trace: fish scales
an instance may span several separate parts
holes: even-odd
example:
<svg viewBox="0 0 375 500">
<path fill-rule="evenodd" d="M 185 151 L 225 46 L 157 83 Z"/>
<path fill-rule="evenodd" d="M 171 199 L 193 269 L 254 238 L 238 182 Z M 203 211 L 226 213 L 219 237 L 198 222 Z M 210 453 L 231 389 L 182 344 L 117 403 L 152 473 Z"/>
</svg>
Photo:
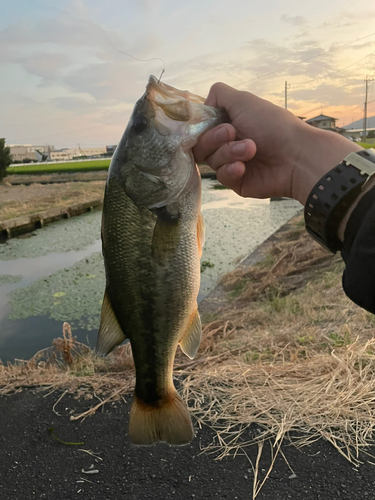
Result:
<svg viewBox="0 0 375 500">
<path fill-rule="evenodd" d="M 108 176 L 103 207 L 102 230 L 102 243 L 106 274 L 106 290 L 103 302 L 101 324 L 98 335 L 97 352 L 105 355 L 128 337 L 131 343 L 136 373 L 136 382 L 129 424 L 129 437 L 136 444 L 151 444 L 158 441 L 165 441 L 171 444 L 185 444 L 193 438 L 191 418 L 173 383 L 173 362 L 178 343 L 189 357 L 195 356 L 201 336 L 201 328 L 197 305 L 200 280 L 200 256 L 203 243 L 203 227 L 200 212 L 201 184 L 199 172 L 192 156 L 191 149 L 201 133 L 224 119 L 219 111 L 204 105 L 201 98 L 158 82 L 151 76 L 145 94 L 137 103 L 124 135 L 112 160 Z"/>
</svg>

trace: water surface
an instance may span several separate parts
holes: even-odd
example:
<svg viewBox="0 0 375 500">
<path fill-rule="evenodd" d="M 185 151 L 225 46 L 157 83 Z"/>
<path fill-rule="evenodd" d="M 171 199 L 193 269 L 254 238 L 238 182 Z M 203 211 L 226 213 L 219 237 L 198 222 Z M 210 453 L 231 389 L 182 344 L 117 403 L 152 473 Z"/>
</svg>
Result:
<svg viewBox="0 0 375 500">
<path fill-rule="evenodd" d="M 34 232 L 27 238 L 12 239 L 0 246 L 0 359 L 4 362 L 18 358 L 27 359 L 40 349 L 50 346 L 53 339 L 61 335 L 63 321 L 68 321 L 79 341 L 94 345 L 100 318 L 100 312 L 105 283 L 104 268 L 101 253 L 100 231 L 101 211 L 96 211 L 70 219 L 64 219 Z M 301 209 L 301 204 L 291 200 L 272 202 L 265 200 L 243 199 L 231 191 L 212 189 L 217 181 L 203 180 L 202 208 L 206 229 L 206 241 L 203 251 L 202 262 L 206 262 L 202 277 L 199 301 L 212 290 L 219 277 L 235 267 L 239 260 L 247 255 Z"/>
</svg>

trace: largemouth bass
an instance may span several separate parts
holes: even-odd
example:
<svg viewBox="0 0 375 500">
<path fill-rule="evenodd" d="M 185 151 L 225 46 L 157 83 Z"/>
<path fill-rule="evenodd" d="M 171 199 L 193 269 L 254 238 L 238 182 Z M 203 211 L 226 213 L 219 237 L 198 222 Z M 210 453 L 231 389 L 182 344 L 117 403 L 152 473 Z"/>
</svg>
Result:
<svg viewBox="0 0 375 500">
<path fill-rule="evenodd" d="M 201 195 L 201 179 L 191 151 L 201 133 L 225 120 L 223 111 L 204 105 L 204 99 L 186 91 L 181 91 L 158 81 L 151 75 L 144 95 L 137 102 L 127 127 L 110 164 L 105 193 L 102 221 L 102 245 L 106 275 L 106 284 L 96 351 L 102 355 L 107 354 L 126 339 L 130 339 L 136 372 L 136 383 L 129 423 L 129 437 L 134 444 L 148 445 L 158 441 L 165 441 L 171 444 L 185 444 L 193 438 L 193 431 L 190 415 L 173 385 L 173 363 L 178 343 L 189 359 L 195 357 L 201 338 L 201 324 L 197 306 L 197 298 L 200 282 L 200 258 L 204 241 L 204 226 L 200 211 Z"/>
</svg>

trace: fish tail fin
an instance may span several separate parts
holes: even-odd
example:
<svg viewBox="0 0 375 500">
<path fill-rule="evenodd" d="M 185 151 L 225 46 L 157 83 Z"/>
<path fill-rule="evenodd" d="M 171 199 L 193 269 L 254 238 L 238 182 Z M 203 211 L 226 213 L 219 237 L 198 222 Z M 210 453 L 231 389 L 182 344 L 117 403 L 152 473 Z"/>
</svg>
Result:
<svg viewBox="0 0 375 500">
<path fill-rule="evenodd" d="M 162 400 L 156 405 L 149 405 L 141 401 L 135 394 L 130 413 L 129 426 L 129 437 L 133 444 L 142 445 L 150 445 L 157 442 L 162 441 L 166 442 L 172 445 L 181 445 L 186 444 L 191 441 L 194 435 L 191 419 L 187 408 L 176 391 L 174 394 Z"/>
</svg>

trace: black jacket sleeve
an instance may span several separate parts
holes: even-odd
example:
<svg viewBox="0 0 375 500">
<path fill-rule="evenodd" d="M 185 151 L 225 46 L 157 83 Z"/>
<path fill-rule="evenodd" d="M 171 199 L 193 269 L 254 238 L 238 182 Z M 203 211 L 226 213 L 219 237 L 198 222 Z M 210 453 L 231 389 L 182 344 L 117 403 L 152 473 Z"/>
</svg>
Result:
<svg viewBox="0 0 375 500">
<path fill-rule="evenodd" d="M 345 292 L 350 299 L 357 304 L 368 311 L 375 314 L 375 188 L 372 188 L 369 192 L 365 194 L 356 207 L 351 215 L 347 224 L 344 236 L 343 248 L 341 254 L 346 266 L 343 275 L 343 287 Z"/>
</svg>

